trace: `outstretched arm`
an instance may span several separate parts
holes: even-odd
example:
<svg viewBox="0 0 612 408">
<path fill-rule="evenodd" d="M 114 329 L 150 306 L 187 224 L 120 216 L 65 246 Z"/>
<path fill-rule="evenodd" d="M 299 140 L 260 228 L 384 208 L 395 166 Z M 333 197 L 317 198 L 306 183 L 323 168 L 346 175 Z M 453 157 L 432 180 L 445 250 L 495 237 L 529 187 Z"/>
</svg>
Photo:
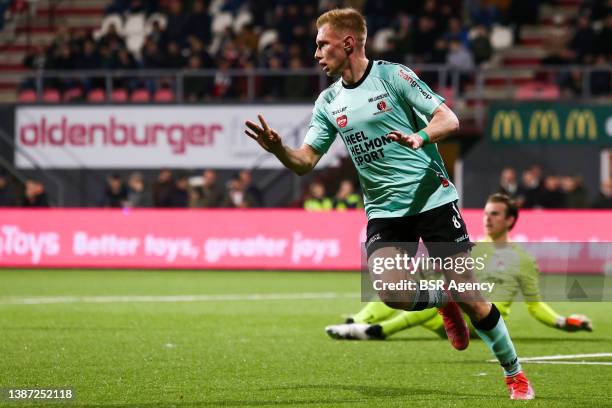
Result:
<svg viewBox="0 0 612 408">
<path fill-rule="evenodd" d="M 564 317 L 558 314 L 546 303 L 541 301 L 539 302 L 527 302 L 528 311 L 533 317 L 545 325 L 569 332 L 582 331 L 592 331 L 592 323 L 586 316 L 580 315 L 571 315 L 567 317 Z"/>
<path fill-rule="evenodd" d="M 391 139 L 415 150 L 423 146 L 425 142 L 434 143 L 443 140 L 454 133 L 459 129 L 459 121 L 455 114 L 446 104 L 442 103 L 434 112 L 429 123 L 423 130 L 428 138 L 428 140 L 419 132 L 409 135 L 404 134 L 398 131 L 393 131 L 387 136 Z"/>
<path fill-rule="evenodd" d="M 262 115 L 258 115 L 261 126 L 251 121 L 244 122 L 250 130 L 245 130 L 246 134 L 257 142 L 265 150 L 275 155 L 284 166 L 299 175 L 304 175 L 313 169 L 321 158 L 321 154 L 305 143 L 299 148 L 293 149 L 283 144 L 280 135 L 268 126 Z"/>
</svg>

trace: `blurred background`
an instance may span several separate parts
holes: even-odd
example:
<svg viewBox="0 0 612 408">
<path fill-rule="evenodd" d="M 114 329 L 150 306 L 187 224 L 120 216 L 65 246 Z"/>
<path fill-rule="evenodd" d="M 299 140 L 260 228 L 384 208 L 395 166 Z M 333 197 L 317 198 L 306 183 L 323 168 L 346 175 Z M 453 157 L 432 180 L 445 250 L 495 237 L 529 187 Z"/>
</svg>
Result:
<svg viewBox="0 0 612 408">
<path fill-rule="evenodd" d="M 612 208 L 612 108 L 612 0 L 441 0 L 407 1 L 359 0 L 348 1 L 160 0 L 0 0 L 0 207 L 107 207 L 204 208 L 291 207 L 330 211 L 362 207 L 357 177 L 343 146 L 332 149 L 318 170 L 299 179 L 262 154 L 242 133 L 242 123 L 259 112 L 269 116 L 271 127 L 280 128 L 289 144 L 300 145 L 315 97 L 332 82 L 316 67 L 313 59 L 316 16 L 337 6 L 353 6 L 368 16 L 368 57 L 407 64 L 442 97 L 461 119 L 461 133 L 438 146 L 466 207 L 481 207 L 489 193 L 502 191 L 519 200 L 523 208 Z"/>
</svg>

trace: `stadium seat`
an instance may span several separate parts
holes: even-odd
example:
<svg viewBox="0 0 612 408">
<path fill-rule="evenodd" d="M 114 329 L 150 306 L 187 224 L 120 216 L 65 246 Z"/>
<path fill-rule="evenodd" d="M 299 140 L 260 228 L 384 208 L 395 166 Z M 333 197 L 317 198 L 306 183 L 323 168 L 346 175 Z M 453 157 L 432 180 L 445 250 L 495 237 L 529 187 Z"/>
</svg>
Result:
<svg viewBox="0 0 612 408">
<path fill-rule="evenodd" d="M 123 28 L 124 26 L 122 17 L 118 14 L 111 14 L 103 18 L 100 29 L 94 31 L 92 35 L 95 40 L 97 41 L 105 35 L 107 34 L 111 25 L 115 25 L 117 32 L 120 36 L 123 36 Z"/>
<path fill-rule="evenodd" d="M 48 103 L 58 103 L 61 101 L 61 97 L 60 93 L 57 89 L 51 88 L 44 90 L 42 100 L 43 98 L 43 102 Z"/>
<path fill-rule="evenodd" d="M 130 14 L 125 21 L 123 32 L 126 40 L 126 48 L 134 55 L 139 55 L 142 47 L 145 41 L 145 13 L 137 13 L 135 14 Z"/>
<path fill-rule="evenodd" d="M 250 12 L 246 10 L 244 10 L 239 12 L 234 21 L 233 26 L 234 32 L 239 33 L 244 26 L 252 22 L 252 16 Z"/>
<path fill-rule="evenodd" d="M 92 89 L 88 94 L 87 100 L 91 103 L 100 103 L 105 102 L 106 98 L 105 90 L 101 89 Z"/>
<path fill-rule="evenodd" d="M 66 102 L 71 102 L 79 99 L 83 96 L 83 92 L 81 88 L 80 88 L 74 87 L 76 88 L 71 88 L 65 91 L 63 95 L 63 101 Z"/>
<path fill-rule="evenodd" d="M 515 93 L 515 98 L 519 100 L 554 100 L 560 98 L 560 92 L 559 87 L 553 84 L 548 83 L 534 82 L 529 82 L 518 87 Z"/>
<path fill-rule="evenodd" d="M 137 89 L 132 92 L 131 97 L 131 99 L 130 97 L 131 102 L 139 103 L 143 103 L 150 102 L 150 95 L 148 90 L 144 89 Z"/>
<path fill-rule="evenodd" d="M 263 31 L 259 39 L 258 48 L 259 53 L 265 49 L 265 48 L 278 40 L 278 32 L 275 30 L 271 29 Z"/>
<path fill-rule="evenodd" d="M 116 102 L 120 103 L 129 101 L 128 100 L 128 94 L 127 90 L 122 88 L 118 88 L 113 90 L 111 97 L 112 102 Z"/>
<path fill-rule="evenodd" d="M 211 25 L 211 30 L 214 35 L 219 35 L 223 34 L 226 28 L 233 26 L 233 17 L 231 13 L 227 12 L 221 12 L 214 16 Z"/>
<path fill-rule="evenodd" d="M 512 29 L 499 25 L 494 25 L 491 31 L 490 37 L 490 41 L 492 46 L 494 50 L 499 50 L 506 49 L 512 46 L 514 41 L 514 35 Z"/>
<path fill-rule="evenodd" d="M 26 103 L 32 103 L 37 101 L 37 95 L 36 91 L 30 89 L 26 89 L 24 90 L 23 90 L 19 93 L 18 98 L 19 102 Z"/>
<path fill-rule="evenodd" d="M 154 101 L 157 102 L 174 102 L 175 98 L 174 92 L 170 89 L 164 88 L 156 91 L 154 97 Z"/>
<path fill-rule="evenodd" d="M 372 49 L 378 52 L 386 52 L 389 48 L 389 40 L 395 37 L 396 33 L 392 28 L 385 28 L 378 30 L 374 36 L 372 45 Z"/>
</svg>

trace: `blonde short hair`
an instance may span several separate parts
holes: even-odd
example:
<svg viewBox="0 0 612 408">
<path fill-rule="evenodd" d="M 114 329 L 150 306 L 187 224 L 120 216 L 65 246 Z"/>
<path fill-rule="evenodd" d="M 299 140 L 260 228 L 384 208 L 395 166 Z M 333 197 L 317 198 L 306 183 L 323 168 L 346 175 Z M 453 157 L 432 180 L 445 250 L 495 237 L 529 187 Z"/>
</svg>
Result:
<svg viewBox="0 0 612 408">
<path fill-rule="evenodd" d="M 334 9 L 326 12 L 317 18 L 316 25 L 317 29 L 320 29 L 323 25 L 328 24 L 335 30 L 355 34 L 357 41 L 364 44 L 367 36 L 367 28 L 365 19 L 360 12 L 353 8 L 341 8 L 339 9 Z"/>
</svg>

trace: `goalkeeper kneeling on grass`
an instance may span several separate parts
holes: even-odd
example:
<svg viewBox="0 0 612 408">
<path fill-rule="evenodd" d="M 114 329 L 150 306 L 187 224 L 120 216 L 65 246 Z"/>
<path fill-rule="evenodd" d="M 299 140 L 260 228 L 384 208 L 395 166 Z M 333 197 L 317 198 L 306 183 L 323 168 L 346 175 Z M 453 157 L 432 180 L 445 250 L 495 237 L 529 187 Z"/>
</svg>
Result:
<svg viewBox="0 0 612 408">
<path fill-rule="evenodd" d="M 487 264 L 494 263 L 493 274 L 497 285 L 491 297 L 505 300 L 494 302 L 504 319 L 509 313 L 513 298 L 521 294 L 526 301 L 529 313 L 540 322 L 550 327 L 569 332 L 582 331 L 592 331 L 591 321 L 584 315 L 572 315 L 565 317 L 558 314 L 547 304 L 541 301 L 538 286 L 539 271 L 535 260 L 524 250 L 519 245 L 511 244 L 501 250 L 493 245 L 509 243 L 508 234 L 518 220 L 518 206 L 504 194 L 494 194 L 488 198 L 484 211 L 483 223 L 488 238 L 474 250 L 473 257 L 486 255 Z M 400 331 L 417 326 L 422 326 L 433 331 L 442 337 L 446 337 L 442 319 L 435 309 L 428 309 L 414 312 L 404 311 L 394 316 L 396 310 L 390 308 L 381 302 L 370 302 L 357 314 L 347 319 L 347 323 L 325 327 L 326 331 L 332 338 L 365 340 L 374 339 L 383 339 Z M 487 276 L 487 266 L 482 272 L 476 272 L 480 281 L 490 281 L 492 276 Z M 504 265 L 500 271 L 500 263 Z"/>
</svg>

